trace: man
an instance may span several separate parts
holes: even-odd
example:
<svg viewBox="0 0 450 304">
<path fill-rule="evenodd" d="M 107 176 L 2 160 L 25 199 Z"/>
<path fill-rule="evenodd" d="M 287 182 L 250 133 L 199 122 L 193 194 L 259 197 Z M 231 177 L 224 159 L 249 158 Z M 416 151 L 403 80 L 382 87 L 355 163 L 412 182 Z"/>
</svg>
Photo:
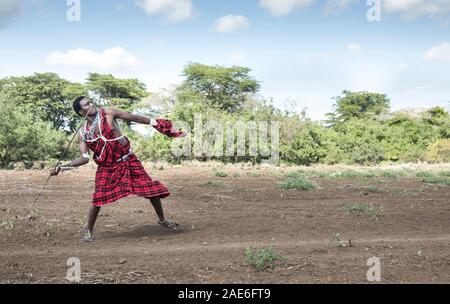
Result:
<svg viewBox="0 0 450 304">
<path fill-rule="evenodd" d="M 136 156 L 132 152 L 129 140 L 121 132 L 116 120 L 120 119 L 130 122 L 152 125 L 159 131 L 171 137 L 180 137 L 185 135 L 182 131 L 174 132 L 170 121 L 159 119 L 155 121 L 147 117 L 133 114 L 119 110 L 102 108 L 98 110 L 90 98 L 81 96 L 73 102 L 74 111 L 79 115 L 86 118 L 86 122 L 78 134 L 80 151 L 82 156 L 65 165 L 57 167 L 49 172 L 53 176 L 58 175 L 60 171 L 69 170 L 87 164 L 89 160 L 89 149 L 94 153 L 93 159 L 98 166 L 95 181 L 95 190 L 92 203 L 89 210 L 88 222 L 83 240 L 88 242 L 92 241 L 93 231 L 95 223 L 101 207 L 112 203 L 124 197 L 131 195 L 137 195 L 149 199 L 154 208 L 159 219 L 158 223 L 162 226 L 174 230 L 181 230 L 181 225 L 165 218 L 161 200 L 170 195 L 169 191 L 162 183 L 151 179 Z"/>
</svg>

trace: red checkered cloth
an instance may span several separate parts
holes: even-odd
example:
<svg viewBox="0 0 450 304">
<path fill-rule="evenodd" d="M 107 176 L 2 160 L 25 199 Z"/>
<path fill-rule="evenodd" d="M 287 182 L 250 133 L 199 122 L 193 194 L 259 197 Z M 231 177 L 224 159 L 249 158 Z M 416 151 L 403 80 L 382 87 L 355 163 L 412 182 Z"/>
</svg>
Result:
<svg viewBox="0 0 450 304">
<path fill-rule="evenodd" d="M 124 136 L 123 143 L 119 141 L 105 142 L 101 139 L 92 143 L 86 142 L 90 149 L 94 154 L 94 160 L 98 165 L 95 181 L 95 190 L 92 203 L 95 206 L 101 206 L 113 203 L 122 198 L 131 195 L 137 195 L 146 198 L 158 197 L 164 198 L 170 195 L 167 187 L 158 181 L 152 180 L 145 170 L 138 158 L 132 153 L 125 161 L 117 162 L 118 159 L 129 154 L 131 146 L 128 139 Z M 100 109 L 100 125 L 103 136 L 107 139 L 114 139 L 115 137 L 107 121 L 104 109 Z"/>
<path fill-rule="evenodd" d="M 173 128 L 173 124 L 170 120 L 162 119 L 156 119 L 157 125 L 153 127 L 159 132 L 169 137 L 174 138 L 178 138 L 183 136 L 186 134 L 182 131 L 180 130 L 176 132 Z"/>
</svg>

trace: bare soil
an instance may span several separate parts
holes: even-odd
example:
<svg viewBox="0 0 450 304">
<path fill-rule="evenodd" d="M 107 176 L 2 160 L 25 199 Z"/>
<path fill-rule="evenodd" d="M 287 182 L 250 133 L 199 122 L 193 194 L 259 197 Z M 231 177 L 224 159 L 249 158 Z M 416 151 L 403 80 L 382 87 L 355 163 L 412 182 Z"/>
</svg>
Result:
<svg viewBox="0 0 450 304">
<path fill-rule="evenodd" d="M 275 185 L 286 178 L 282 169 L 264 169 L 251 171 L 237 168 L 225 169 L 229 177 L 215 177 L 212 168 L 167 168 L 162 170 L 146 167 L 152 178 L 166 183 L 172 195 L 163 201 L 166 215 L 184 226 L 183 232 L 172 232 L 158 225 L 156 215 L 148 200 L 135 196 L 126 198 L 113 205 L 103 207 L 97 222 L 93 243 L 82 243 L 81 230 L 85 225 L 94 183 L 95 169 L 87 168 L 63 174 L 52 179 L 37 203 L 38 211 L 31 222 L 25 219 L 32 201 L 47 178 L 47 171 L 0 171 L 0 251 L 0 283 L 66 283 L 67 261 L 72 256 L 81 260 L 82 283 L 367 283 L 367 260 L 373 256 L 381 259 L 381 283 L 450 283 L 450 186 L 426 184 L 419 178 L 310 178 L 321 187 L 311 191 L 280 190 Z M 247 246 L 255 249 L 270 248 L 288 259 L 277 262 L 274 269 L 260 272 L 245 261 L 244 253 Z M 367 203 L 383 208 L 377 219 L 364 214 L 356 215 L 345 213 L 344 206 L 350 203 Z M 331 240 L 339 232 L 344 243 L 351 239 L 352 247 L 335 247 Z M 369 185 L 376 187 L 379 191 L 366 191 Z"/>
</svg>

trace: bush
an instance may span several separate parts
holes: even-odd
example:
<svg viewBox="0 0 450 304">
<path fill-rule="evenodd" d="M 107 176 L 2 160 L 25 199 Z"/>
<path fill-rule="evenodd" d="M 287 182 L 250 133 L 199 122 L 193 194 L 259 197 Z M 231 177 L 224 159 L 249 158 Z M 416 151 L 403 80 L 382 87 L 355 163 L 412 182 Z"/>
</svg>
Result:
<svg viewBox="0 0 450 304">
<path fill-rule="evenodd" d="M 286 258 L 277 253 L 271 249 L 261 249 L 253 253 L 252 249 L 248 248 L 246 249 L 245 256 L 246 262 L 255 267 L 259 271 L 263 271 L 269 269 L 274 269 L 276 261 L 286 259 Z"/>
<path fill-rule="evenodd" d="M 444 162 L 450 162 L 450 139 L 441 139 L 430 145 L 427 150 L 427 157 L 426 157 L 429 162 L 437 163 Z"/>
<path fill-rule="evenodd" d="M 307 191 L 315 189 L 319 186 L 312 182 L 307 180 L 304 176 L 295 176 L 297 177 L 292 177 L 288 178 L 288 180 L 284 182 L 278 183 L 277 187 L 284 190 L 291 190 L 291 189 L 303 191 Z"/>
<path fill-rule="evenodd" d="M 65 147 L 65 134 L 61 132 L 56 131 L 50 123 L 42 122 L 33 122 L 33 118 L 31 114 L 18 110 L 11 104 L 0 97 L 0 167 L 5 168 L 11 168 L 12 163 L 19 162 L 23 162 L 26 167 L 32 167 L 34 161 L 42 160 L 46 160 L 59 157 Z"/>
</svg>

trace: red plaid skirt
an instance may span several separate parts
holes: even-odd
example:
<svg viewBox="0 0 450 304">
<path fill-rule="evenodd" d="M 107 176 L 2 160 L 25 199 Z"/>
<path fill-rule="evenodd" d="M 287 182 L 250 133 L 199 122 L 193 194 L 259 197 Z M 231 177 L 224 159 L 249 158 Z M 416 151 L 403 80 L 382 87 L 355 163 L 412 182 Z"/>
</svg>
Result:
<svg viewBox="0 0 450 304">
<path fill-rule="evenodd" d="M 159 197 L 164 198 L 170 195 L 169 191 L 163 184 L 158 181 L 153 181 L 147 173 L 141 163 L 135 155 L 131 155 L 127 161 L 117 163 L 110 166 L 99 166 L 96 173 L 95 192 L 93 195 L 93 206 L 101 206 L 109 204 L 129 195 L 137 195 L 146 198 Z"/>
<path fill-rule="evenodd" d="M 125 161 L 117 162 L 118 159 L 126 155 L 130 152 L 131 144 L 125 136 L 126 145 L 122 145 L 117 141 L 105 142 L 101 139 L 95 142 L 86 142 L 92 152 L 94 152 L 94 160 L 98 165 L 95 182 L 95 190 L 92 203 L 95 207 L 110 204 L 120 199 L 130 195 L 137 195 L 149 199 L 153 197 L 157 197 L 164 198 L 170 195 L 168 190 L 161 182 L 152 180 L 145 170 L 138 158 L 132 153 Z M 106 118 L 104 109 L 100 109 L 100 119 L 99 126 L 104 137 L 109 140 L 115 138 Z"/>
</svg>

